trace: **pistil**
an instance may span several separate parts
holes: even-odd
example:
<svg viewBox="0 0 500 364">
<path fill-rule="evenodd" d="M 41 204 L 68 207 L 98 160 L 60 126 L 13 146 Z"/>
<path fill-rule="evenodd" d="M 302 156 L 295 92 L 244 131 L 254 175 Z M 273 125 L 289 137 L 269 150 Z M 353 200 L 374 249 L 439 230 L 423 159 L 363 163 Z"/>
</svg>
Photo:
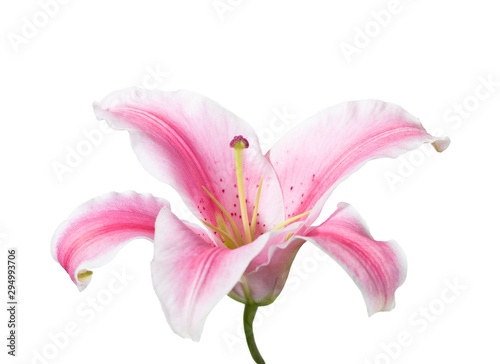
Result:
<svg viewBox="0 0 500 364">
<path fill-rule="evenodd" d="M 252 241 L 252 236 L 249 223 L 246 202 L 243 179 L 243 150 L 249 147 L 248 141 L 240 135 L 235 137 L 231 142 L 230 145 L 235 151 L 235 161 L 237 180 L 238 194 L 240 205 L 241 214 L 245 237 L 245 243 L 248 244 Z"/>
</svg>

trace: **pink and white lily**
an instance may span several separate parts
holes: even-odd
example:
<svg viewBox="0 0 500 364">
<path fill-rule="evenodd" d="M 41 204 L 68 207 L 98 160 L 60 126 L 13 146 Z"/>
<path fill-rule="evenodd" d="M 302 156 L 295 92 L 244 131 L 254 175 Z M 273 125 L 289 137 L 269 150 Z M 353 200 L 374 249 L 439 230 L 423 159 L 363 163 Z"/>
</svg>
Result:
<svg viewBox="0 0 500 364">
<path fill-rule="evenodd" d="M 105 265 L 129 240 L 144 238 L 154 241 L 154 255 L 151 265 L 153 284 L 167 320 L 174 332 L 199 341 L 207 315 L 226 294 L 245 305 L 245 326 L 249 347 L 256 362 L 264 363 L 255 346 L 251 326 L 257 307 L 272 303 L 283 289 L 292 263 L 299 249 L 307 241 L 319 247 L 343 267 L 360 289 L 370 314 L 393 309 L 395 290 L 405 281 L 406 261 L 396 242 L 374 240 L 360 215 L 348 204 L 340 203 L 337 210 L 320 226 L 312 225 L 335 187 L 368 160 L 383 157 L 395 157 L 430 142 L 439 153 L 448 147 L 449 140 L 430 136 L 415 117 L 396 105 L 374 100 L 347 102 L 324 110 L 293 129 L 264 155 L 254 130 L 245 122 L 216 103 L 200 95 L 184 91 L 167 93 L 134 88 L 114 93 L 94 105 L 97 118 L 106 120 L 113 129 L 129 131 L 132 147 L 140 162 L 148 172 L 176 189 L 188 207 L 200 220 L 204 226 L 183 221 L 173 214 L 167 201 L 148 194 L 114 192 L 87 202 L 74 211 L 55 233 L 52 242 L 52 253 L 81 291 L 89 284 L 93 269 Z"/>
</svg>

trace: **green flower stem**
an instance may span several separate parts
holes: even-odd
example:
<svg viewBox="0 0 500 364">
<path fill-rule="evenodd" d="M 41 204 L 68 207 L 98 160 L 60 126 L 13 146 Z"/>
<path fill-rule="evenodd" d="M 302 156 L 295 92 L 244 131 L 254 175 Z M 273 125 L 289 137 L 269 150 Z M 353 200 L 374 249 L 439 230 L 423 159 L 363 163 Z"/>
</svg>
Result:
<svg viewBox="0 0 500 364">
<path fill-rule="evenodd" d="M 253 323 L 258 307 L 257 305 L 249 303 L 245 305 L 243 321 L 244 323 L 244 329 L 246 337 L 247 344 L 253 359 L 258 364 L 266 364 L 260 353 L 255 342 L 253 330 Z"/>
</svg>

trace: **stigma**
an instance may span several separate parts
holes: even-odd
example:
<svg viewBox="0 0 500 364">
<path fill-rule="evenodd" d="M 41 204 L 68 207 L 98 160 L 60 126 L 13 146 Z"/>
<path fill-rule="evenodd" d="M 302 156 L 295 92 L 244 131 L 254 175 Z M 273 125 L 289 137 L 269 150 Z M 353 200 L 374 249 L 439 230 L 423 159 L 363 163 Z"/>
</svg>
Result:
<svg viewBox="0 0 500 364">
<path fill-rule="evenodd" d="M 249 143 L 248 140 L 241 135 L 237 136 L 235 136 L 229 145 L 231 148 L 238 149 L 245 149 L 249 147 Z"/>
</svg>

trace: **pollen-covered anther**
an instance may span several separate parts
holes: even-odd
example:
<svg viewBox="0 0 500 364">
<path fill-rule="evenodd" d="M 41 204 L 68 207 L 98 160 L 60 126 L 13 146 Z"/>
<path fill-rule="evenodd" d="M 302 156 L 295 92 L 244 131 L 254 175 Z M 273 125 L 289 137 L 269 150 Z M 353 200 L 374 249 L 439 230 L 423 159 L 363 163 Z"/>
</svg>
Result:
<svg viewBox="0 0 500 364">
<path fill-rule="evenodd" d="M 237 136 L 236 135 L 230 143 L 230 147 L 232 148 L 239 149 L 245 149 L 249 147 L 249 143 L 247 139 L 246 139 L 241 135 Z"/>
</svg>

